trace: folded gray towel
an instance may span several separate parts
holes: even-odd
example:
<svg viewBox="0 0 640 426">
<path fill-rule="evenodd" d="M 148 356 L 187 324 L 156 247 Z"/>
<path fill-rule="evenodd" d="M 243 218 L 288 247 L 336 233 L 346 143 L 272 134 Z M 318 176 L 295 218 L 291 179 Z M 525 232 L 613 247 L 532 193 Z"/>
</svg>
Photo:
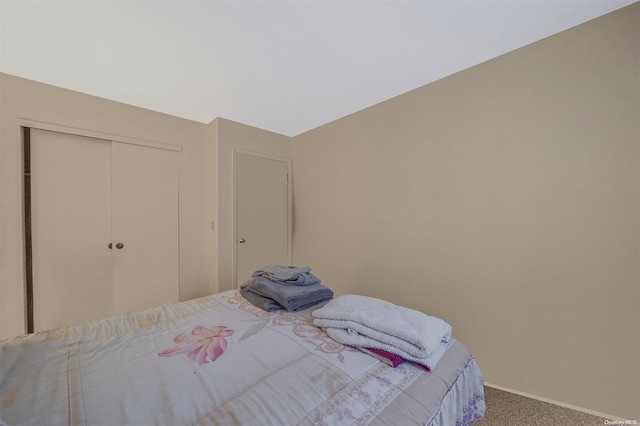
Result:
<svg viewBox="0 0 640 426">
<path fill-rule="evenodd" d="M 256 276 L 241 285 L 241 293 L 249 291 L 265 298 L 272 299 L 289 311 L 299 311 L 331 299 L 334 296 L 332 290 L 320 283 L 316 283 L 302 286 L 286 285 L 271 281 L 261 276 Z M 250 302 L 268 311 L 261 304 L 267 306 L 264 300 L 259 301 L 260 304 L 253 303 L 251 299 L 247 297 Z"/>
<path fill-rule="evenodd" d="M 257 294 L 246 288 L 240 288 L 240 294 L 245 298 L 252 304 L 268 312 L 272 312 L 278 310 L 282 310 L 283 308 L 279 303 L 272 299 Z"/>
<path fill-rule="evenodd" d="M 252 275 L 252 277 L 263 276 L 271 281 L 289 285 L 309 285 L 317 283 L 320 283 L 320 279 L 311 273 L 311 267 L 300 267 L 277 265 L 268 265 L 256 270 Z"/>
</svg>

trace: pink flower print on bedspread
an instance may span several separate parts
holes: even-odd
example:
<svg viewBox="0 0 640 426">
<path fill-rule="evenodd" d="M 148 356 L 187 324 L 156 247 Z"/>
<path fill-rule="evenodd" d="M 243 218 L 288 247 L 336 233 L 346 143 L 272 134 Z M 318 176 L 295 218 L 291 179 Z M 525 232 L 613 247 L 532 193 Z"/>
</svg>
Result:
<svg viewBox="0 0 640 426">
<path fill-rule="evenodd" d="M 223 354 L 227 347 L 227 342 L 225 338 L 233 334 L 234 330 L 229 329 L 224 326 L 217 326 L 209 328 L 198 325 L 189 333 L 183 333 L 174 338 L 175 345 L 158 354 L 160 357 L 166 357 L 184 353 L 187 353 L 189 358 L 201 365 L 217 359 Z"/>
</svg>

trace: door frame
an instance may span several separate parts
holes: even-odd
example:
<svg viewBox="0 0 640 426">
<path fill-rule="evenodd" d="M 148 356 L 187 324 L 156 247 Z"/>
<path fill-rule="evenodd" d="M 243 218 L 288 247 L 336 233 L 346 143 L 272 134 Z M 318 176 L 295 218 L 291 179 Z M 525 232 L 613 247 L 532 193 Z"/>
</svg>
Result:
<svg viewBox="0 0 640 426">
<path fill-rule="evenodd" d="M 293 199 L 292 159 L 266 154 L 260 152 L 237 148 L 233 147 L 233 153 L 232 167 L 233 173 L 233 192 L 232 215 L 232 236 L 233 240 L 232 249 L 232 281 L 233 288 L 239 288 L 237 273 L 237 265 L 238 261 L 237 256 L 238 243 L 237 224 L 237 175 L 237 155 L 240 154 L 286 163 L 287 167 L 287 248 L 287 260 L 290 265 L 292 261 Z"/>
<path fill-rule="evenodd" d="M 164 149 L 178 152 L 182 151 L 182 146 L 169 144 L 153 141 L 112 134 L 86 129 L 33 120 L 18 117 L 17 121 L 18 125 L 24 128 L 31 128 L 69 134 L 79 136 L 83 136 L 92 138 L 144 146 L 155 148 Z"/>
</svg>

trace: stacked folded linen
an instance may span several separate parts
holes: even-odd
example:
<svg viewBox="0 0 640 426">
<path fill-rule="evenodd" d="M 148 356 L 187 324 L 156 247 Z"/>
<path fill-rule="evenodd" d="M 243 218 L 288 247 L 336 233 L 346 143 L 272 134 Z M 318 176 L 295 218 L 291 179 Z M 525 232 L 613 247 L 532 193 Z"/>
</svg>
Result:
<svg viewBox="0 0 640 426">
<path fill-rule="evenodd" d="M 451 341 L 451 326 L 441 319 L 379 299 L 357 295 L 343 295 L 332 300 L 324 306 L 312 312 L 314 325 L 325 328 L 329 336 L 340 343 L 358 348 L 365 352 L 386 358 L 392 364 L 398 360 L 385 354 L 399 355 L 402 359 L 419 364 L 430 370 L 434 369 Z"/>
<path fill-rule="evenodd" d="M 298 268 L 279 266 L 269 266 L 255 272 L 252 278 L 241 285 L 240 292 L 249 302 L 269 312 L 276 310 L 283 309 L 290 311 L 299 311 L 329 300 L 334 296 L 332 290 L 322 284 L 318 278 L 311 274 L 309 267 Z M 276 271 L 273 276 L 275 280 L 270 279 L 261 274 L 268 268 L 270 273 Z M 289 269 L 288 276 L 285 268 Z M 299 272 L 306 269 L 306 272 Z"/>
<path fill-rule="evenodd" d="M 252 277 L 263 276 L 271 281 L 289 285 L 308 285 L 322 282 L 319 278 L 312 274 L 310 267 L 300 267 L 276 265 L 268 265 L 256 270 L 252 275 Z"/>
</svg>

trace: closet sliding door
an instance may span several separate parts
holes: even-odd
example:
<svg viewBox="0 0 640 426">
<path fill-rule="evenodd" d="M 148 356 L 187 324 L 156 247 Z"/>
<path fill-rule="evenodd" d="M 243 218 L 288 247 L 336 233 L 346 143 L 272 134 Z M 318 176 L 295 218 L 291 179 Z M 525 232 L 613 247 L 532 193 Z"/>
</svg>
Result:
<svg viewBox="0 0 640 426">
<path fill-rule="evenodd" d="M 30 190 L 32 273 L 33 329 L 39 331 L 107 317 L 113 315 L 145 309 L 179 301 L 178 181 L 178 153 L 170 150 L 36 129 L 30 131 Z"/>
<path fill-rule="evenodd" d="M 31 129 L 30 146 L 31 174 L 31 226 L 33 282 L 32 286 L 34 305 L 33 315 L 34 331 L 50 329 L 70 324 L 88 321 L 109 316 L 112 311 L 111 251 L 108 247 L 111 237 L 111 186 L 110 141 L 35 129 Z"/>
<path fill-rule="evenodd" d="M 112 142 L 112 211 L 113 251 L 112 256 L 114 314 L 138 311 L 166 303 L 177 302 L 179 298 L 178 277 L 178 173 L 177 154 L 172 151 L 122 143 Z"/>
</svg>

